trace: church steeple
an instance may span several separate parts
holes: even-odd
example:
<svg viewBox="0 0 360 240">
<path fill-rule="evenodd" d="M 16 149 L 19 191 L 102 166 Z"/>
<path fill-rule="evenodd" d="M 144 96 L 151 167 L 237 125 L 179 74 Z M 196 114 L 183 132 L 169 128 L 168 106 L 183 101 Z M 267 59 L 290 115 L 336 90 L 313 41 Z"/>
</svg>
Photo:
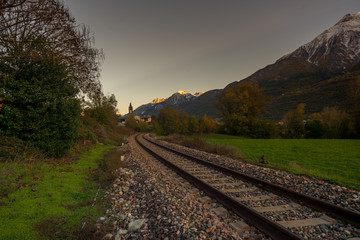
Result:
<svg viewBox="0 0 360 240">
<path fill-rule="evenodd" d="M 133 108 L 131 104 L 131 103 L 130 101 L 129 110 L 129 115 L 132 114 L 133 114 Z"/>
</svg>

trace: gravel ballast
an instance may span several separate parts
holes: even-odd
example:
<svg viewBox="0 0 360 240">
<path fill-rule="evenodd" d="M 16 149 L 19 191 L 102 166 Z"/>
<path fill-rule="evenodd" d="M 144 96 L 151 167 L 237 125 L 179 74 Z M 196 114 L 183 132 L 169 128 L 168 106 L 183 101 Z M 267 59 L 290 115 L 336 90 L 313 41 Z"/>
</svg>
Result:
<svg viewBox="0 0 360 240">
<path fill-rule="evenodd" d="M 269 239 L 253 227 L 246 231 L 239 233 L 234 230 L 230 227 L 230 223 L 243 220 L 237 216 L 228 212 L 224 215 L 217 215 L 214 210 L 222 206 L 213 201 L 201 201 L 206 195 L 193 187 L 157 161 L 150 157 L 134 143 L 134 137 L 130 137 L 127 144 L 123 145 L 123 151 L 128 153 L 124 156 L 127 167 L 116 170 L 119 176 L 108 191 L 107 194 L 111 201 L 111 206 L 106 212 L 105 217 L 106 221 L 99 221 L 96 225 L 98 229 L 105 228 L 110 228 L 103 239 L 224 239 Z M 140 227 L 135 230 L 131 227 L 139 222 Z"/>
<path fill-rule="evenodd" d="M 111 201 L 111 206 L 103 217 L 95 224 L 98 229 L 107 229 L 103 239 L 233 239 L 269 239 L 252 226 L 240 233 L 235 231 L 234 224 L 243 220 L 231 212 L 219 210 L 223 207 L 214 201 L 209 199 L 203 192 L 198 190 L 156 160 L 146 154 L 135 142 L 134 137 L 130 137 L 122 149 L 126 153 L 125 157 L 126 167 L 116 170 L 119 176 L 108 190 L 107 195 Z M 199 151 L 163 141 L 155 140 L 160 144 L 174 149 L 236 170 L 259 178 L 336 204 L 354 210 L 360 210 L 360 192 L 315 179 L 266 168 L 234 159 L 220 156 Z M 300 227 L 294 230 L 298 234 L 305 239 L 346 239 L 360 236 L 359 230 L 347 224 L 339 222 L 333 225 L 312 227 Z M 289 211 L 285 215 L 278 212 L 271 212 L 265 213 L 269 218 L 277 221 L 286 220 L 294 220 L 304 217 L 319 217 L 320 215 L 310 209 L 304 209 L 295 212 Z M 272 205 L 276 202 L 287 204 L 287 200 L 273 199 L 244 204 L 261 207 Z"/>
</svg>

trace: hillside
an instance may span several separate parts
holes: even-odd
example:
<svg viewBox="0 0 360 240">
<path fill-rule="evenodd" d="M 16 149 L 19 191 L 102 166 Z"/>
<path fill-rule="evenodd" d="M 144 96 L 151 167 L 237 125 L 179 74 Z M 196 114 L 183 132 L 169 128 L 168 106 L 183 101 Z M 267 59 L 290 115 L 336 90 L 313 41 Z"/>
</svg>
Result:
<svg viewBox="0 0 360 240">
<path fill-rule="evenodd" d="M 200 92 L 193 94 L 180 90 L 169 97 L 167 98 L 156 98 L 152 101 L 150 103 L 144 104 L 134 110 L 134 115 L 138 115 L 140 116 L 157 114 L 160 110 L 166 106 L 171 106 L 177 108 L 183 108 L 179 106 L 185 106 L 190 102 L 197 99 L 198 98 L 204 93 Z M 127 113 L 124 117 L 126 118 L 128 115 Z"/>
<path fill-rule="evenodd" d="M 353 14 L 347 14 L 336 24 L 319 35 L 310 42 L 301 46 L 294 51 L 282 57 L 274 63 L 267 66 L 259 70 L 245 79 L 228 84 L 225 88 L 234 87 L 243 82 L 248 82 L 259 85 L 264 90 L 264 94 L 273 96 L 273 100 L 267 107 L 267 114 L 263 117 L 274 120 L 281 120 L 284 114 L 288 111 L 296 108 L 299 103 L 306 103 L 306 109 L 305 110 L 307 114 L 321 111 L 326 106 L 337 106 L 341 108 L 347 108 L 347 90 L 359 75 L 360 63 L 360 12 Z M 176 101 L 173 103 L 169 103 L 173 96 L 184 98 L 179 92 L 167 99 L 157 100 L 152 103 L 141 106 L 133 112 L 138 115 L 153 114 L 157 114 L 160 109 L 167 105 L 173 106 L 177 108 L 185 110 L 188 114 L 200 117 L 206 114 L 215 118 L 218 118 L 218 111 L 215 106 L 221 89 L 211 90 L 197 97 L 193 95 L 188 97 L 185 101 Z"/>
<path fill-rule="evenodd" d="M 325 106 L 338 106 L 342 108 L 347 108 L 347 90 L 355 79 L 359 76 L 360 56 L 360 12 L 356 14 L 347 14 L 337 23 L 332 27 L 326 30 L 318 36 L 312 41 L 300 47 L 293 52 L 282 57 L 273 64 L 269 65 L 264 68 L 259 70 L 250 76 L 240 81 L 234 82 L 229 84 L 225 88 L 237 86 L 241 82 L 249 82 L 258 85 L 263 88 L 266 95 L 273 95 L 273 100 L 267 108 L 267 114 L 263 117 L 275 120 L 281 120 L 283 115 L 290 109 L 295 109 L 299 103 L 306 103 L 306 113 L 320 112 Z M 202 101 L 204 104 L 203 108 L 199 103 L 194 101 L 184 106 L 185 111 L 191 114 L 199 115 L 206 113 L 211 116 L 215 117 L 217 111 L 215 105 L 218 95 L 221 91 L 217 90 L 215 94 L 204 93 Z"/>
</svg>

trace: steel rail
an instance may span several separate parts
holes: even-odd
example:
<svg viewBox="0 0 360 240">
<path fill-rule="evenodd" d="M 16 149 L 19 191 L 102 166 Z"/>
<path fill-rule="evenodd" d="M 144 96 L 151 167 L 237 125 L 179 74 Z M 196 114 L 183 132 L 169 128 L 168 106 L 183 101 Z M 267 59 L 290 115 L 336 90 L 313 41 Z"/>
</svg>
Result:
<svg viewBox="0 0 360 240">
<path fill-rule="evenodd" d="M 175 150 L 168 147 L 162 145 L 146 138 L 143 138 L 148 141 L 162 148 L 170 151 L 180 156 L 184 157 L 211 168 L 233 177 L 250 183 L 264 189 L 275 193 L 293 200 L 294 201 L 305 205 L 320 211 L 325 212 L 332 216 L 337 217 L 348 223 L 352 224 L 355 226 L 360 227 L 360 213 L 339 206 L 295 191 L 266 181 L 260 179 L 228 168 L 217 164 L 206 161 Z"/>
<path fill-rule="evenodd" d="M 221 191 L 213 187 L 200 179 L 196 177 L 160 156 L 140 142 L 137 135 L 135 138 L 137 143 L 146 151 L 152 156 L 174 171 L 181 176 L 206 193 L 210 196 L 214 198 L 228 209 L 232 211 L 244 219 L 249 223 L 254 225 L 258 229 L 270 237 L 275 240 L 281 240 L 288 239 L 299 240 L 303 238 L 293 233 L 284 227 L 277 223 L 272 221 L 268 218 L 262 215 L 256 211 L 248 207 L 236 200 L 227 195 Z"/>
</svg>

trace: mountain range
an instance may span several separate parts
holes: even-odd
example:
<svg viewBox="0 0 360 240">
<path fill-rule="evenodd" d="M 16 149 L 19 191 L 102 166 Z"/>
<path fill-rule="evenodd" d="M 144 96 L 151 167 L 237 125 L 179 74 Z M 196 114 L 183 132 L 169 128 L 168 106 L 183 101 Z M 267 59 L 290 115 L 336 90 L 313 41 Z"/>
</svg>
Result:
<svg viewBox="0 0 360 240">
<path fill-rule="evenodd" d="M 301 46 L 294 51 L 280 58 L 274 63 L 263 68 L 246 78 L 229 84 L 224 88 L 234 87 L 243 82 L 248 82 L 259 85 L 264 90 L 264 94 L 273 96 L 273 100 L 267 107 L 267 114 L 263 117 L 275 120 L 280 120 L 285 113 L 291 109 L 295 109 L 299 103 L 306 103 L 306 113 L 320 112 L 325 106 L 333 106 L 346 107 L 346 92 L 350 85 L 356 78 L 360 76 L 360 12 L 354 14 L 347 14 L 337 23 L 332 27 L 326 30 L 310 42 Z M 196 95 L 180 91 L 165 99 L 155 99 L 150 103 L 141 106 L 134 111 L 135 114 L 140 115 L 156 114 L 162 108 L 167 105 L 182 109 L 191 114 L 202 116 L 206 114 L 210 116 L 216 117 L 218 111 L 214 106 L 222 89 L 217 89 Z"/>
<path fill-rule="evenodd" d="M 167 98 L 156 98 L 152 101 L 150 103 L 144 104 L 134 110 L 132 114 L 141 116 L 148 115 L 152 115 L 157 114 L 160 110 L 166 106 L 178 107 L 184 104 L 191 102 L 203 94 L 203 92 L 198 92 L 194 94 L 193 94 L 180 90 L 169 97 Z M 127 115 L 123 116 L 127 118 Z"/>
</svg>

